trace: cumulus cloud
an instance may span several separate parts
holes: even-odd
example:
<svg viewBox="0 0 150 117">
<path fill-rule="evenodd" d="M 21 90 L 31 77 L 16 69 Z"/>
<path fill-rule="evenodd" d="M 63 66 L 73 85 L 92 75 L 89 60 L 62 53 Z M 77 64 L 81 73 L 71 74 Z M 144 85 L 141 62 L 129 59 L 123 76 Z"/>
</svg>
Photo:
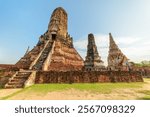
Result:
<svg viewBox="0 0 150 117">
<path fill-rule="evenodd" d="M 133 37 L 114 37 L 114 39 L 117 44 L 121 50 L 130 60 L 130 61 L 139 62 L 143 60 L 150 60 L 150 49 L 149 44 L 150 46 L 150 41 L 146 39 Z M 95 39 L 97 47 L 99 54 L 102 58 L 102 59 L 105 63 L 106 66 L 107 64 L 107 59 L 109 48 L 109 37 L 108 35 L 96 34 L 95 37 Z M 74 44 L 75 48 L 76 48 L 83 58 L 84 59 L 85 59 L 87 48 L 88 41 L 88 37 L 86 36 L 83 37 L 75 41 Z"/>
</svg>

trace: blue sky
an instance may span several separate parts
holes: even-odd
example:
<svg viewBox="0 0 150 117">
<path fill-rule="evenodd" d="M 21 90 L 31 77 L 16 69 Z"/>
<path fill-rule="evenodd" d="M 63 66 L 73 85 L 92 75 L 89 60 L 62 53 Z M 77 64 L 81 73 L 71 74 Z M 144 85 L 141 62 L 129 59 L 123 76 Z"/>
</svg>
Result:
<svg viewBox="0 0 150 117">
<path fill-rule="evenodd" d="M 38 39 L 47 29 L 51 14 L 55 8 L 61 6 L 67 11 L 68 15 L 68 31 L 74 39 L 74 44 L 77 49 L 84 59 L 86 54 L 87 38 L 88 33 L 94 33 L 100 55 L 106 63 L 108 51 L 108 33 L 111 32 L 116 42 L 129 59 L 132 61 L 138 62 L 142 60 L 150 60 L 150 13 L 150 0 L 0 0 L 0 64 L 5 63 L 12 64 L 18 62 L 19 58 L 23 56 L 28 46 L 32 49 L 38 41 Z"/>
</svg>

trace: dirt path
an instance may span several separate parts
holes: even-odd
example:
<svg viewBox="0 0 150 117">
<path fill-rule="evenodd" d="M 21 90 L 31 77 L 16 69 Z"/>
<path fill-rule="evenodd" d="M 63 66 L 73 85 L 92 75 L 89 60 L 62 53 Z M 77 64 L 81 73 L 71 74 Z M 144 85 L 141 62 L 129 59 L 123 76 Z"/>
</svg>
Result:
<svg viewBox="0 0 150 117">
<path fill-rule="evenodd" d="M 12 94 L 22 89 L 0 89 L 0 99 L 4 97 Z"/>
<path fill-rule="evenodd" d="M 135 93 L 135 90 L 126 89 L 124 90 L 116 90 L 108 94 L 93 93 L 86 91 L 82 91 L 74 89 L 72 89 L 68 90 L 59 92 L 57 91 L 58 92 L 54 91 L 56 92 L 50 92 L 43 96 L 44 95 L 34 94 L 30 94 L 30 96 L 26 96 L 25 94 L 20 94 L 18 97 L 17 95 L 9 99 L 16 100 L 20 100 L 18 99 L 25 100 L 36 100 L 34 99 L 39 100 L 128 100 L 126 99 L 131 100 L 133 100 L 144 96 L 144 95 L 139 93 Z"/>
<path fill-rule="evenodd" d="M 146 84 L 144 84 L 142 89 L 145 90 L 150 90 L 150 80 L 146 80 Z"/>
<path fill-rule="evenodd" d="M 70 89 L 70 90 L 61 91 L 60 93 L 60 91 L 50 92 L 44 95 L 36 94 L 37 93 L 29 94 L 27 95 L 26 93 L 22 93 L 18 95 L 14 96 L 8 99 L 15 100 L 36 100 L 34 99 L 39 100 L 88 100 L 86 99 L 91 100 L 126 100 L 126 99 L 130 100 L 137 99 L 144 96 L 145 95 L 138 93 L 134 93 L 137 91 L 135 90 L 125 89 L 121 90 L 117 90 L 110 92 L 112 93 L 107 94 L 93 93 L 86 91 L 82 91 L 74 89 Z M 12 92 L 8 94 L 11 94 L 15 92 L 16 91 L 10 91 Z"/>
</svg>

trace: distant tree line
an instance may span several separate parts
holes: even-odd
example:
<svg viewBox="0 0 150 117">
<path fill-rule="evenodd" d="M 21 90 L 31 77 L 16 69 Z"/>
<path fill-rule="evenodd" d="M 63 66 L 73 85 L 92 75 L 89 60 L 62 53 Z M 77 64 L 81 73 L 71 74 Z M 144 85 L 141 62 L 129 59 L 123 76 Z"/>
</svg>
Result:
<svg viewBox="0 0 150 117">
<path fill-rule="evenodd" d="M 150 67 L 150 61 L 144 60 L 144 61 L 139 62 L 141 63 L 135 63 L 134 62 L 135 66 L 140 67 Z"/>
</svg>

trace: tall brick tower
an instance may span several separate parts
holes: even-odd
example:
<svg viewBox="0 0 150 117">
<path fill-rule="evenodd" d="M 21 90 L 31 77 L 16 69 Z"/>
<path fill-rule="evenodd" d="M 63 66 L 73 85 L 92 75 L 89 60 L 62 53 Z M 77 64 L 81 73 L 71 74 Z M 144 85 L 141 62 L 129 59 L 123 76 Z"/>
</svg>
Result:
<svg viewBox="0 0 150 117">
<path fill-rule="evenodd" d="M 73 46 L 73 38 L 68 34 L 67 29 L 68 21 L 68 17 L 66 12 L 63 8 L 59 7 L 53 11 L 53 12 L 51 16 L 49 26 L 48 24 L 48 29 L 44 34 L 40 36 L 39 41 L 35 47 L 30 51 L 24 55 L 24 57 L 19 60 L 16 64 L 18 66 L 23 69 L 37 70 L 50 71 L 48 70 L 61 71 L 76 70 L 80 70 L 83 66 L 83 60 Z"/>
<path fill-rule="evenodd" d="M 35 75 L 37 71 L 71 71 L 80 70 L 82 69 L 84 64 L 83 60 L 76 50 L 73 45 L 73 38 L 69 35 L 67 31 L 67 27 L 68 19 L 66 11 L 62 8 L 60 7 L 55 9 L 51 16 L 50 22 L 48 26 L 48 30 L 42 35 L 41 35 L 37 44 L 31 51 L 27 51 L 25 54 L 16 64 L 17 67 L 21 70 L 17 72 L 16 73 L 8 82 L 5 86 L 5 88 L 20 88 L 26 86 L 28 86 L 34 84 L 35 80 Z"/>
<path fill-rule="evenodd" d="M 100 56 L 99 56 L 95 42 L 95 39 L 93 34 L 89 34 L 88 37 L 88 42 L 87 51 L 87 55 L 85 60 L 84 65 L 85 70 L 91 70 L 89 71 L 93 70 L 92 71 L 96 70 L 100 70 L 105 68 L 103 64 L 105 63 L 102 61 Z"/>
<path fill-rule="evenodd" d="M 109 34 L 109 39 L 110 41 L 109 48 L 108 63 L 108 69 L 111 70 L 126 70 L 124 71 L 128 70 L 129 66 L 128 60 L 129 60 L 122 52 L 118 47 L 113 38 L 110 32 Z"/>
</svg>

